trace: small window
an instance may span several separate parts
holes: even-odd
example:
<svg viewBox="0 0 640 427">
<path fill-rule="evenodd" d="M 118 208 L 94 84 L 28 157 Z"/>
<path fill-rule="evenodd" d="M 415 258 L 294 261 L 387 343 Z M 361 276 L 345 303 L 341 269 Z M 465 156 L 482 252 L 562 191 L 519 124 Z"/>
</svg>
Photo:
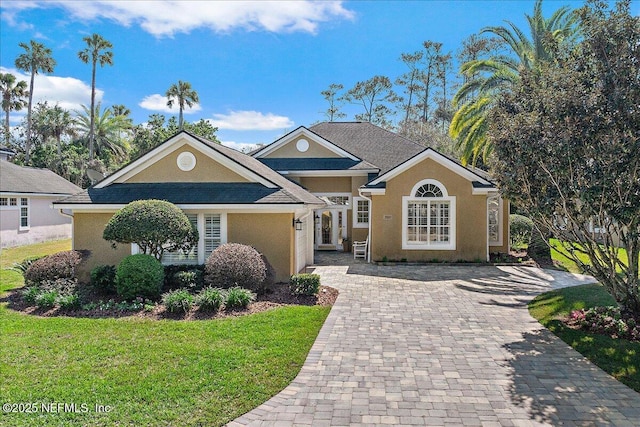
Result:
<svg viewBox="0 0 640 427">
<path fill-rule="evenodd" d="M 10 206 L 17 206 L 17 199 L 15 198 L 10 198 Z"/>
<path fill-rule="evenodd" d="M 162 263 L 167 265 L 174 264 L 198 264 L 198 245 L 196 244 L 189 252 L 185 254 L 185 252 L 180 250 L 176 251 L 163 252 Z M 192 224 L 197 228 L 197 224 L 198 214 L 186 214 Z"/>
<path fill-rule="evenodd" d="M 205 261 L 209 256 L 216 248 L 222 244 L 221 221 L 221 214 L 206 214 L 204 217 L 205 224 L 204 222 L 204 239 Z"/>
<path fill-rule="evenodd" d="M 490 245 L 498 246 L 502 245 L 501 215 L 502 207 L 502 202 L 500 196 L 495 196 L 487 199 L 488 233 L 488 239 Z"/>
<path fill-rule="evenodd" d="M 21 198 L 20 207 L 20 228 L 21 230 L 30 228 L 29 227 L 29 209 L 28 198 Z"/>
<path fill-rule="evenodd" d="M 348 196 L 328 196 L 327 199 L 332 203 L 336 205 L 343 205 L 348 206 L 350 197 Z"/>
<path fill-rule="evenodd" d="M 429 183 L 421 186 L 417 189 L 415 193 L 415 197 L 425 197 L 438 198 L 443 197 L 443 193 L 441 189 L 437 185 Z"/>
<path fill-rule="evenodd" d="M 370 214 L 369 209 L 369 200 L 362 198 L 354 198 L 353 226 L 355 228 L 365 228 L 369 226 L 369 218 Z"/>
<path fill-rule="evenodd" d="M 8 206 L 8 198 L 4 197 L 0 197 L 0 206 Z"/>
</svg>

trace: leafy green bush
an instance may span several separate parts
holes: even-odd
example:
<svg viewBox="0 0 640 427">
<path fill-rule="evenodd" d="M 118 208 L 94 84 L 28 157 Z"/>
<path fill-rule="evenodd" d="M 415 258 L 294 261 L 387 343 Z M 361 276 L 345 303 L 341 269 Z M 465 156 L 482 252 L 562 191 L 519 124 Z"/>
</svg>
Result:
<svg viewBox="0 0 640 427">
<path fill-rule="evenodd" d="M 164 291 L 168 291 L 183 288 L 188 288 L 191 292 L 200 289 L 204 286 L 204 265 L 202 264 L 193 265 L 189 264 L 174 264 L 170 265 L 164 265 L 165 278 L 163 288 Z"/>
<path fill-rule="evenodd" d="M 227 290 L 225 300 L 225 308 L 229 310 L 238 309 L 243 309 L 248 307 L 250 303 L 255 300 L 255 294 L 250 291 L 250 290 L 238 287 L 233 287 Z"/>
<path fill-rule="evenodd" d="M 103 233 L 103 238 L 111 242 L 114 247 L 119 243 L 130 244 L 135 242 L 143 253 L 153 255 L 157 260 L 161 259 L 164 251 L 188 251 L 198 243 L 198 232 L 183 211 L 170 202 L 159 200 L 139 200 L 130 203 L 115 213 L 108 223 Z"/>
<path fill-rule="evenodd" d="M 116 293 L 115 277 L 116 279 L 116 267 L 111 265 L 99 265 L 92 269 L 90 277 L 91 277 L 91 285 L 97 290 L 103 293 L 112 294 Z"/>
<path fill-rule="evenodd" d="M 541 264 L 548 264 L 552 263 L 550 248 L 548 244 L 548 238 L 545 238 L 537 228 L 532 229 L 531 238 L 527 251 L 530 258 Z"/>
<path fill-rule="evenodd" d="M 205 266 L 205 283 L 210 285 L 217 286 L 228 289 L 232 287 L 239 286 L 255 292 L 264 292 L 272 279 L 275 275 L 272 268 L 263 256 L 257 250 L 250 246 L 237 243 L 228 243 L 220 246 L 213 251 L 207 260 Z"/>
<path fill-rule="evenodd" d="M 310 296 L 318 293 L 320 285 L 320 275 L 315 274 L 302 273 L 304 274 L 296 274 L 291 276 L 289 283 L 290 292 L 294 295 L 306 295 Z"/>
<path fill-rule="evenodd" d="M 81 307 L 79 295 L 75 294 L 68 294 L 66 295 L 58 295 L 56 299 L 56 303 L 60 306 L 61 309 L 68 310 L 75 310 Z"/>
<path fill-rule="evenodd" d="M 51 308 L 55 306 L 58 296 L 58 292 L 54 291 L 45 291 L 39 293 L 35 298 L 35 303 L 38 308 Z"/>
<path fill-rule="evenodd" d="M 197 294 L 195 298 L 195 302 L 201 310 L 205 310 L 216 311 L 220 308 L 224 301 L 225 297 L 223 290 L 219 288 L 205 287 Z"/>
<path fill-rule="evenodd" d="M 37 297 L 42 291 L 36 286 L 31 286 L 24 288 L 22 291 L 22 296 L 24 301 L 29 304 L 35 304 L 36 302 Z"/>
<path fill-rule="evenodd" d="M 76 268 L 84 259 L 87 254 L 87 251 L 78 251 L 72 250 L 70 251 L 64 251 L 43 257 L 33 262 L 27 269 L 24 275 L 26 282 L 30 284 L 37 284 L 43 281 L 50 280 L 54 280 L 62 278 L 74 278 Z"/>
<path fill-rule="evenodd" d="M 137 297 L 144 298 L 157 299 L 160 295 L 164 277 L 164 269 L 160 262 L 152 256 L 144 254 L 137 254 L 128 256 L 122 260 L 117 269 L 116 276 L 116 288 L 118 295 L 127 300 L 131 300 Z"/>
<path fill-rule="evenodd" d="M 510 223 L 510 244 L 512 248 L 521 248 L 527 246 L 531 238 L 531 233 L 533 226 L 533 221 L 529 218 L 525 216 L 516 214 L 511 214 L 509 219 Z"/>
<path fill-rule="evenodd" d="M 194 298 L 187 289 L 180 289 L 179 290 L 175 290 L 165 293 L 162 297 L 162 301 L 168 311 L 173 312 L 182 311 L 186 313 L 189 312 L 194 302 Z"/>
</svg>

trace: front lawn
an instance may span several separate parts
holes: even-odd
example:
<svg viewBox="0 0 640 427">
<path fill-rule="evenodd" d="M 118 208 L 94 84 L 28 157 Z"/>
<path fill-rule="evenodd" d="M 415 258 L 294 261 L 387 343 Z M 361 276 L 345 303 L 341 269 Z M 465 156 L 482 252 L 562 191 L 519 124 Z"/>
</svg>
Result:
<svg viewBox="0 0 640 427">
<path fill-rule="evenodd" d="M 550 239 L 549 242 L 552 248 L 556 248 L 551 250 L 551 255 L 553 260 L 569 271 L 575 273 L 584 273 L 576 263 L 567 257 L 567 253 L 560 243 L 560 241 L 556 239 Z M 627 254 L 626 250 L 622 248 L 618 248 L 618 258 L 626 264 Z M 590 264 L 589 258 L 584 254 L 578 254 L 579 259 L 586 264 Z"/>
<path fill-rule="evenodd" d="M 538 296 L 529 305 L 529 310 L 531 315 L 552 332 L 599 367 L 636 391 L 640 392 L 640 342 L 632 342 L 622 339 L 614 339 L 608 336 L 590 333 L 570 328 L 559 319 L 565 318 L 574 310 L 599 306 L 606 306 L 615 305 L 615 301 L 604 289 L 601 285 L 592 284 L 566 288 L 545 293 Z"/>
<path fill-rule="evenodd" d="M 318 306 L 288 306 L 252 315 L 218 320 L 193 321 L 153 320 L 130 317 L 98 319 L 59 317 L 46 318 L 27 315 L 8 309 L 5 301 L 0 306 L 0 394 L 4 403 L 36 403 L 15 408 L 37 410 L 37 413 L 1 413 L 0 425 L 40 426 L 47 425 L 119 425 L 176 426 L 221 425 L 254 408 L 287 386 L 299 371 L 330 309 Z M 49 248 L 23 248 L 2 251 L 2 269 L 27 256 L 40 255 L 68 249 L 55 243 Z M 0 292 L 22 287 L 23 283 L 20 273 L 4 269 L 0 273 Z M 43 413 L 46 408 L 55 412 Z"/>
</svg>

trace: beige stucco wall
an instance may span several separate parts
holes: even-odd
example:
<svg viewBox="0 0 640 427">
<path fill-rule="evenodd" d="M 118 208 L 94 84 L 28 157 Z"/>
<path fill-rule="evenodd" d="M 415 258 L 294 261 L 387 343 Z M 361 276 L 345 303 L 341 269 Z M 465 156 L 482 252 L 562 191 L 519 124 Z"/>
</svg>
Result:
<svg viewBox="0 0 640 427">
<path fill-rule="evenodd" d="M 267 158 L 331 158 L 342 157 L 332 151 L 315 142 L 309 138 L 304 136 L 300 136 L 282 146 L 265 156 Z M 306 139 L 309 143 L 309 147 L 307 151 L 301 152 L 297 150 L 296 145 L 300 139 Z"/>
<path fill-rule="evenodd" d="M 427 261 L 436 259 L 449 261 L 466 260 L 486 260 L 487 252 L 486 195 L 472 195 L 472 186 L 471 182 L 430 159 L 426 159 L 403 173 L 389 180 L 386 187 L 386 195 L 372 196 L 372 232 L 371 247 L 373 261 L 384 258 L 400 260 L 405 258 L 409 261 Z M 402 250 L 402 196 L 409 196 L 413 187 L 422 179 L 436 179 L 445 186 L 449 196 L 456 196 L 456 250 Z"/>
<path fill-rule="evenodd" d="M 118 244 L 114 250 L 110 243 L 102 238 L 104 229 L 109 220 L 113 215 L 113 213 L 75 213 L 73 218 L 74 224 L 73 249 L 78 250 L 90 250 L 91 254 L 85 263 L 81 264 L 78 270 L 80 280 L 88 282 L 90 278 L 90 272 L 96 265 L 118 265 L 123 258 L 131 254 L 131 249 L 130 245 Z"/>
<path fill-rule="evenodd" d="M 131 183 L 156 182 L 247 182 L 248 180 L 212 159 L 206 155 L 185 143 L 177 149 L 158 161 L 150 165 L 135 175 L 125 181 Z M 196 166 L 190 171 L 183 171 L 178 168 L 177 163 L 177 156 L 184 151 L 188 151 L 194 155 L 196 159 Z"/>
<path fill-rule="evenodd" d="M 227 218 L 227 241 L 251 245 L 265 255 L 276 271 L 276 281 L 287 281 L 295 268 L 294 229 L 292 225 L 293 214 L 289 213 L 275 214 L 250 214 L 228 213 Z"/>
<path fill-rule="evenodd" d="M 297 182 L 310 192 L 313 193 L 325 193 L 338 192 L 351 193 L 352 191 L 351 177 L 300 177 Z"/>
</svg>

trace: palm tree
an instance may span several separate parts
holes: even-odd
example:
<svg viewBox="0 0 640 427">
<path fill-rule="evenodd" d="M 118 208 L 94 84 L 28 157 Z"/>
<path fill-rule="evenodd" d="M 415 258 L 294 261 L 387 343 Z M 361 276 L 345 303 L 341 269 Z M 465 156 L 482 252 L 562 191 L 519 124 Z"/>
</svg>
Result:
<svg viewBox="0 0 640 427">
<path fill-rule="evenodd" d="M 45 144 L 49 138 L 55 138 L 57 145 L 57 151 L 58 157 L 62 162 L 62 136 L 67 135 L 71 136 L 75 135 L 74 122 L 70 112 L 57 105 L 50 107 L 46 103 L 37 105 L 42 108 L 36 108 L 33 119 L 34 121 L 34 127 L 43 137 Z"/>
<path fill-rule="evenodd" d="M 462 162 L 466 165 L 470 160 L 474 165 L 480 155 L 485 161 L 493 148 L 487 137 L 487 117 L 499 94 L 511 88 L 519 79 L 521 70 L 533 69 L 543 62 L 553 60 L 555 50 L 550 47 L 550 41 L 560 44 L 573 42 L 578 35 L 577 15 L 565 6 L 554 12 L 550 18 L 544 18 L 542 11 L 542 0 L 537 0 L 534 7 L 533 16 L 525 15 L 529 24 L 531 35 L 531 40 L 511 22 L 506 21 L 507 26 L 482 28 L 481 33 L 490 33 L 498 37 L 511 52 L 512 56 L 496 55 L 489 58 L 472 60 L 462 64 L 461 71 L 469 80 L 460 87 L 453 99 L 453 105 L 459 108 L 454 115 L 450 125 L 449 133 L 456 141 L 458 148 L 462 148 Z"/>
<path fill-rule="evenodd" d="M 41 71 L 47 73 L 52 73 L 57 62 L 53 59 L 51 50 L 42 44 L 31 39 L 30 44 L 22 43 L 18 45 L 26 51 L 18 56 L 15 61 L 15 66 L 20 70 L 30 73 L 30 81 L 28 105 L 27 118 L 27 130 L 25 148 L 25 163 L 29 165 L 30 159 L 31 135 L 31 119 L 34 83 L 35 75 Z"/>
<path fill-rule="evenodd" d="M 95 111 L 95 95 L 96 65 L 98 64 L 102 67 L 105 65 L 113 65 L 113 53 L 110 49 L 113 47 L 111 43 L 98 34 L 94 33 L 93 35 L 84 37 L 83 40 L 87 43 L 87 47 L 83 50 L 78 52 L 78 57 L 82 62 L 87 63 L 91 60 L 92 68 L 92 87 L 90 113 L 89 144 L 89 159 L 93 160 L 94 153 Z"/>
<path fill-rule="evenodd" d="M 27 104 L 25 99 L 28 95 L 27 88 L 27 83 L 24 81 L 20 81 L 16 83 L 16 77 L 9 73 L 4 74 L 0 72 L 0 90 L 2 94 L 2 109 L 5 113 L 5 144 L 9 145 L 10 137 L 10 124 L 9 120 L 11 111 L 19 111 Z"/>
<path fill-rule="evenodd" d="M 96 155 L 103 157 L 113 157 L 117 163 L 126 160 L 129 149 L 127 142 L 120 137 L 120 132 L 130 126 L 124 116 L 115 116 L 110 108 L 105 108 L 101 113 L 101 103 L 97 103 L 95 110 L 92 115 L 88 107 L 82 106 L 83 111 L 75 111 L 79 114 L 76 118 L 76 130 L 88 139 L 92 129 L 94 137 Z M 94 119 L 93 127 L 91 123 L 92 116 Z"/>
<path fill-rule="evenodd" d="M 194 90 L 193 90 L 190 83 L 179 80 L 177 84 L 172 84 L 165 94 L 168 99 L 167 106 L 171 109 L 175 101 L 177 100 L 179 108 L 179 130 L 183 130 L 183 111 L 185 107 L 185 104 L 190 107 L 199 102 L 198 93 Z"/>
</svg>

